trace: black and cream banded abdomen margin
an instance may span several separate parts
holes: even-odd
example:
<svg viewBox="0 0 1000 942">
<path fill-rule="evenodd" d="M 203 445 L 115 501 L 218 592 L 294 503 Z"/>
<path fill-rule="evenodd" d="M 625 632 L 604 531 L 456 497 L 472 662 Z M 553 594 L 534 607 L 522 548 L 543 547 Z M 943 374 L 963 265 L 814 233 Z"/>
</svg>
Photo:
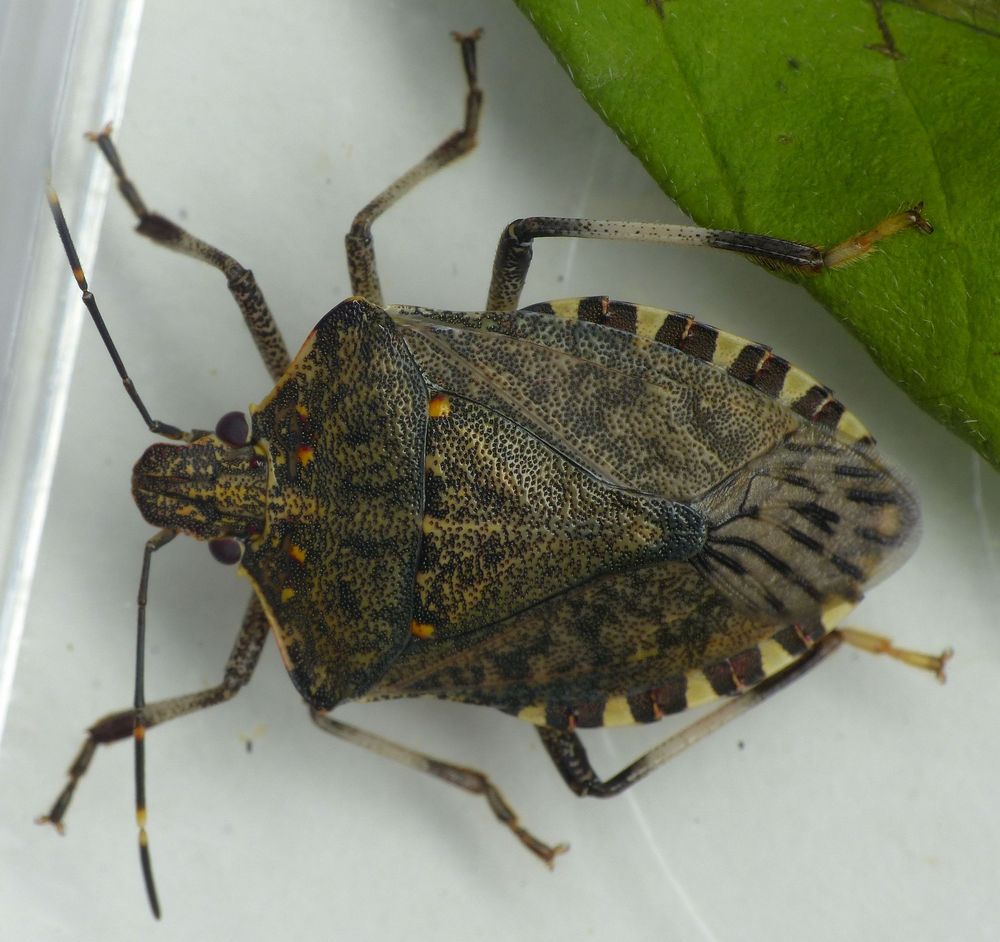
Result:
<svg viewBox="0 0 1000 942">
<path fill-rule="evenodd" d="M 699 321 L 685 314 L 597 296 L 545 302 L 525 307 L 524 311 L 551 315 L 566 321 L 584 321 L 623 331 L 671 347 L 714 366 L 772 398 L 812 423 L 828 428 L 844 443 L 855 446 L 874 445 L 874 439 L 860 420 L 835 397 L 832 391 L 805 372 L 772 352 L 768 346 L 752 342 Z"/>
<path fill-rule="evenodd" d="M 789 624 L 778 629 L 768 637 L 736 654 L 681 673 L 667 676 L 654 687 L 627 694 L 609 696 L 585 702 L 562 703 L 549 699 L 510 710 L 517 718 L 534 725 L 569 731 L 579 728 L 616 727 L 655 722 L 667 715 L 680 713 L 724 697 L 737 696 L 778 674 L 799 660 L 843 620 L 855 606 L 849 602 L 839 602 L 825 606 L 820 619 L 810 624 Z"/>
</svg>

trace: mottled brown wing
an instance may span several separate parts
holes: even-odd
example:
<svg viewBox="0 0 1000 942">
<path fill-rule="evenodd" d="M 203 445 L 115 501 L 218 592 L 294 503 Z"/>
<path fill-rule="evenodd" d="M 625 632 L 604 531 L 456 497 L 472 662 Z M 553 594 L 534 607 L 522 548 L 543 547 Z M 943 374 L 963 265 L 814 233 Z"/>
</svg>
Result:
<svg viewBox="0 0 1000 942">
<path fill-rule="evenodd" d="M 706 530 L 703 514 L 685 504 L 612 486 L 572 462 L 518 424 L 495 411 L 460 397 L 440 395 L 432 408 L 436 415 L 427 423 L 424 487 L 423 532 L 413 614 L 423 636 L 467 633 L 498 622 L 574 586 L 588 582 L 608 572 L 628 571 L 655 561 L 688 560 L 704 546 Z"/>
<path fill-rule="evenodd" d="M 708 363 L 660 343 L 590 322 L 566 320 L 543 313 L 524 311 L 503 315 L 455 314 L 448 323 L 428 316 L 397 318 L 407 342 L 429 383 L 487 406 L 521 424 L 555 450 L 607 482 L 673 500 L 689 501 L 701 496 L 754 456 L 768 452 L 779 439 L 798 428 L 798 418 L 782 405 Z"/>
<path fill-rule="evenodd" d="M 677 315 L 593 298 L 535 311 L 477 315 L 390 308 L 429 384 L 467 398 L 515 421 L 568 460 L 612 484 L 695 506 L 705 514 L 709 527 L 708 543 L 692 564 L 739 611 L 772 620 L 816 619 L 825 606 L 860 598 L 863 586 L 904 560 L 920 527 L 915 500 L 873 447 L 865 429 L 825 389 L 767 350 Z M 632 330 L 607 325 L 613 317 Z"/>
<path fill-rule="evenodd" d="M 768 453 L 754 458 L 694 504 L 710 520 L 707 544 L 694 563 L 701 573 L 745 611 L 770 612 L 776 617 L 798 616 L 838 599 L 857 603 L 864 589 L 885 577 L 908 557 L 919 532 L 919 513 L 914 499 L 871 447 L 847 447 L 820 428 L 805 426 L 776 443 Z"/>
<path fill-rule="evenodd" d="M 492 706 L 535 723 L 561 728 L 647 722 L 750 686 L 788 665 L 826 630 L 818 621 L 809 626 L 778 628 L 764 620 L 742 615 L 689 565 L 668 563 L 623 573 L 611 574 L 566 592 L 501 623 L 464 637 L 411 644 L 366 697 L 371 700 L 425 695 Z"/>
</svg>

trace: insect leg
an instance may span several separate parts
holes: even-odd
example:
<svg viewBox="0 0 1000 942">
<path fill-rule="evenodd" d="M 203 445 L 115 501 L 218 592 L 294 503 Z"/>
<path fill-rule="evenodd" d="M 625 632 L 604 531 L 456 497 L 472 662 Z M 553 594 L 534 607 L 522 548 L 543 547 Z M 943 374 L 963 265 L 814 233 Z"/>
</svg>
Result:
<svg viewBox="0 0 1000 942">
<path fill-rule="evenodd" d="M 282 375 L 290 360 L 284 341 L 252 272 L 242 266 L 232 257 L 197 238 L 161 215 L 149 212 L 137 189 L 126 173 L 120 157 L 110 137 L 111 128 L 108 124 L 102 131 L 88 136 L 96 143 L 115 174 L 119 190 L 139 220 L 136 231 L 169 249 L 188 255 L 212 265 L 226 276 L 228 289 L 239 307 L 261 357 L 272 379 L 277 380 Z"/>
<path fill-rule="evenodd" d="M 832 630 L 811 650 L 782 672 L 771 677 L 688 726 L 642 756 L 608 780 L 601 779 L 590 764 L 585 748 L 576 734 L 543 727 L 537 728 L 542 741 L 567 785 L 579 796 L 614 797 L 678 754 L 789 685 L 835 651 L 843 642 L 872 653 L 888 655 L 910 666 L 929 671 L 943 682 L 945 665 L 953 653 L 949 648 L 938 656 L 897 648 L 886 637 L 847 627 Z"/>
<path fill-rule="evenodd" d="M 637 759 L 608 780 L 601 779 L 591 765 L 584 747 L 576 733 L 560 731 L 546 727 L 537 727 L 541 740 L 567 785 L 576 795 L 605 798 L 616 796 L 689 747 L 766 700 L 770 696 L 799 678 L 836 650 L 844 639 L 835 631 L 827 635 L 809 652 L 785 670 L 719 707 L 675 734 Z"/>
<path fill-rule="evenodd" d="M 221 683 L 207 690 L 162 700 L 146 705 L 142 710 L 142 721 L 146 729 L 229 700 L 248 682 L 255 668 L 270 627 L 255 595 L 248 605 L 241 628 L 225 666 Z M 133 737 L 137 712 L 133 707 L 106 715 L 93 724 L 88 731 L 87 737 L 68 771 L 68 782 L 54 803 L 48 814 L 38 819 L 38 823 L 50 823 L 62 832 L 64 818 L 77 784 L 88 768 L 98 746 Z"/>
<path fill-rule="evenodd" d="M 940 682 L 945 682 L 945 666 L 954 654 L 953 649 L 947 648 L 939 655 L 930 655 L 922 652 L 896 647 L 889 638 L 856 628 L 846 627 L 838 627 L 838 632 L 846 643 L 873 654 L 882 654 L 915 668 L 926 670 L 934 674 Z"/>
<path fill-rule="evenodd" d="M 312 720 L 323 730 L 410 768 L 429 774 L 485 798 L 497 819 L 514 833 L 524 846 L 549 866 L 553 866 L 555 857 L 568 849 L 566 845 L 549 846 L 538 839 L 520 825 L 517 816 L 493 783 L 481 772 L 441 761 L 410 749 L 384 738 L 338 721 L 323 713 L 311 711 Z"/>
<path fill-rule="evenodd" d="M 889 217 L 867 232 L 855 236 L 828 249 L 758 234 L 666 224 L 550 217 L 529 217 L 511 222 L 501 234 L 495 258 L 486 309 L 493 311 L 516 310 L 532 256 L 532 241 L 537 238 L 566 237 L 633 241 L 706 247 L 732 251 L 746 256 L 773 270 L 811 273 L 842 266 L 867 254 L 877 242 L 907 228 L 915 228 L 925 232 L 933 231 L 922 215 L 922 203 Z"/>
<path fill-rule="evenodd" d="M 476 43 L 481 35 L 481 29 L 467 35 L 452 33 L 453 37 L 460 43 L 468 88 L 466 98 L 464 127 L 453 133 L 421 161 L 412 167 L 372 200 L 357 214 L 345 239 L 348 267 L 353 294 L 362 296 L 375 305 L 383 306 L 382 294 L 377 271 L 371 229 L 373 222 L 386 210 L 421 181 L 471 150 L 477 144 L 476 135 L 483 94 L 477 84 L 476 61 Z"/>
</svg>

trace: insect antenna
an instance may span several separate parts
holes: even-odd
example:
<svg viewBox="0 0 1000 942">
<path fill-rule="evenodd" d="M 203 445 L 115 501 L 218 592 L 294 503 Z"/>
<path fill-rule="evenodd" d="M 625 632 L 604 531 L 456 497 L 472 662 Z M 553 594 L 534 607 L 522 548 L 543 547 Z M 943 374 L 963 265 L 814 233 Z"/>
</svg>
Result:
<svg viewBox="0 0 1000 942">
<path fill-rule="evenodd" d="M 47 190 L 47 198 L 54 221 L 75 279 L 81 291 L 83 301 L 121 378 L 126 391 L 138 410 L 150 431 L 170 439 L 190 441 L 192 436 L 176 427 L 152 418 L 137 391 L 132 380 L 126 370 L 97 305 L 96 299 L 90 290 L 71 236 L 57 194 L 50 186 Z"/>
<path fill-rule="evenodd" d="M 177 532 L 165 528 L 148 540 L 145 547 L 137 601 L 136 655 L 133 721 L 135 788 L 135 807 L 141 867 L 148 900 L 154 916 L 159 920 L 161 912 L 153 874 L 146 825 L 145 766 L 145 736 L 146 732 L 144 678 L 145 622 L 151 556 L 153 552 L 170 542 Z M 82 293 L 82 298 L 131 399 L 151 432 L 176 440 L 190 441 L 194 435 L 174 426 L 152 419 L 127 372 L 107 329 L 94 296 L 90 290 L 56 193 L 48 187 L 47 197 L 54 221 L 75 279 Z"/>
<path fill-rule="evenodd" d="M 144 551 L 137 603 L 137 617 L 133 739 L 134 743 L 135 811 L 138 834 L 140 861 L 148 901 L 155 918 L 160 919 L 161 912 L 153 875 L 146 825 L 147 815 L 145 789 L 145 741 L 146 725 L 144 717 L 145 707 L 144 680 L 145 622 L 151 554 L 175 538 L 176 531 L 164 528 L 147 541 Z"/>
</svg>

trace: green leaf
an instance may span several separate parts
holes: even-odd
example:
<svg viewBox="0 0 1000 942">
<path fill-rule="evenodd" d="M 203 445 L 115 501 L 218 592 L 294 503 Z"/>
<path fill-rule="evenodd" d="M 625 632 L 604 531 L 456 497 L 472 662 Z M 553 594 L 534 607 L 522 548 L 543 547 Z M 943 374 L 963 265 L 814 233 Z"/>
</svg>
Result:
<svg viewBox="0 0 1000 942">
<path fill-rule="evenodd" d="M 895 4 L 864 0 L 517 0 L 589 102 L 635 153 L 669 196 L 702 225 L 749 230 L 828 246 L 875 224 L 882 218 L 922 199 L 936 233 L 929 236 L 910 231 L 882 243 L 878 252 L 840 273 L 805 279 L 806 287 L 865 343 L 876 361 L 915 401 L 1000 467 L 1000 102 L 1000 4 L 995 0 L 909 0 Z"/>
</svg>

